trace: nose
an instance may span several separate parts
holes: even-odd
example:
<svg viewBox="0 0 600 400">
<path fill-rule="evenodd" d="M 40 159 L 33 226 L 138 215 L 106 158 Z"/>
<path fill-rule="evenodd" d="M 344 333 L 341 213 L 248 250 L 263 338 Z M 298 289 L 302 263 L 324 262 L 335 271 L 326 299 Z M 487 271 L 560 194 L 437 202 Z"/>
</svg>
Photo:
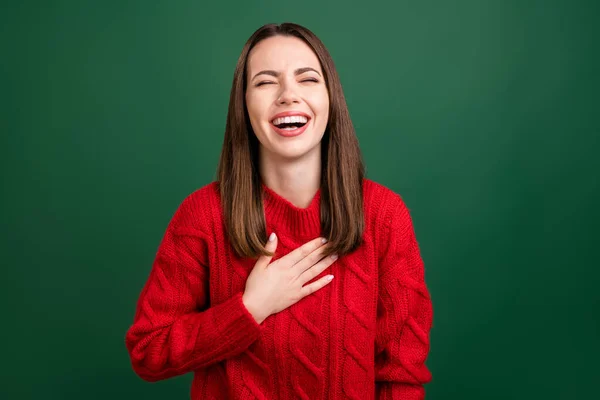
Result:
<svg viewBox="0 0 600 400">
<path fill-rule="evenodd" d="M 296 93 L 293 89 L 290 84 L 284 84 L 278 98 L 277 99 L 277 104 L 282 105 L 295 103 L 299 103 L 300 102 L 299 98 Z"/>
</svg>

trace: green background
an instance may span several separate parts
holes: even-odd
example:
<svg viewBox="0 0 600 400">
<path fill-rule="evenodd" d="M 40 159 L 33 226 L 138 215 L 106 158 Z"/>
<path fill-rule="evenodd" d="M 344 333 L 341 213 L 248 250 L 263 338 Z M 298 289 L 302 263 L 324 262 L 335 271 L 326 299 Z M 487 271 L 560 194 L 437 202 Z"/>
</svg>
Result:
<svg viewBox="0 0 600 400">
<path fill-rule="evenodd" d="M 192 374 L 153 384 L 142 381 L 132 371 L 123 338 L 133 318 L 134 307 L 167 224 L 183 197 L 214 179 L 224 131 L 229 92 L 236 59 L 249 35 L 264 23 L 292 21 L 309 27 L 325 42 L 337 65 L 370 177 L 400 193 L 411 209 L 435 309 L 428 364 L 434 379 L 427 387 L 427 399 L 586 399 L 594 397 L 600 375 L 598 236 L 599 108 L 598 3 L 591 1 L 469 1 L 320 2 L 82 1 L 1 2 L 0 15 L 1 46 L 0 65 L 2 173 L 2 378 L 1 399 L 187 399 Z"/>
</svg>

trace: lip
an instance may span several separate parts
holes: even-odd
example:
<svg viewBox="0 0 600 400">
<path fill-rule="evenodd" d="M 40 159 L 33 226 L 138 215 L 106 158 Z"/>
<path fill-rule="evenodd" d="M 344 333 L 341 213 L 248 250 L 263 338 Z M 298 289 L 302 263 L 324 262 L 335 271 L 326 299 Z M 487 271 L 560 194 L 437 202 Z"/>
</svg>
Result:
<svg viewBox="0 0 600 400">
<path fill-rule="evenodd" d="M 307 128 L 312 119 L 309 115 L 303 112 L 295 111 L 285 111 L 287 112 L 282 112 L 275 115 L 270 118 L 269 123 L 272 128 L 273 128 L 275 132 L 282 136 L 287 137 L 293 137 L 298 136 L 304 132 Z M 307 118 L 307 123 L 303 126 L 299 128 L 292 130 L 288 130 L 280 129 L 271 122 L 274 120 L 281 117 L 287 117 L 289 116 L 303 116 Z"/>
<path fill-rule="evenodd" d="M 303 112 L 297 111 L 285 111 L 287 112 L 282 112 L 270 117 L 269 122 L 272 122 L 274 119 L 282 117 L 295 116 L 303 116 L 307 118 L 310 122 L 311 117 L 307 114 Z"/>
<path fill-rule="evenodd" d="M 303 133 L 307 128 L 310 122 L 310 118 L 309 121 L 301 127 L 293 130 L 287 130 L 281 129 L 271 123 L 270 124 L 270 125 L 275 132 L 282 136 L 287 137 L 294 137 L 299 135 Z"/>
</svg>

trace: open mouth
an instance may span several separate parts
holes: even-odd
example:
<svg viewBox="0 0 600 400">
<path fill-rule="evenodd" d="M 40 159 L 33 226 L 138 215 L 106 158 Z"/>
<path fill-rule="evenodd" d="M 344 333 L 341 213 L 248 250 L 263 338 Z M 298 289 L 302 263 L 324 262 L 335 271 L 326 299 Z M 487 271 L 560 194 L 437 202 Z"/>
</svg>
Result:
<svg viewBox="0 0 600 400">
<path fill-rule="evenodd" d="M 271 123 L 279 129 L 286 131 L 293 131 L 300 128 L 304 127 L 308 122 L 309 118 L 302 116 L 294 116 L 290 117 L 283 117 L 274 119 Z"/>
</svg>

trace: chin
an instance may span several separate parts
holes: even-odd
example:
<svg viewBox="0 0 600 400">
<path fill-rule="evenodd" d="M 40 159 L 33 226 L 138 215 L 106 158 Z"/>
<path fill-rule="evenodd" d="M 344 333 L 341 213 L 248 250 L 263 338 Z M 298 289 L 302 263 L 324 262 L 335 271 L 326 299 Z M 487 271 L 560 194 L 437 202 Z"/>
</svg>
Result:
<svg viewBox="0 0 600 400">
<path fill-rule="evenodd" d="M 323 134 L 316 136 L 313 129 L 308 129 L 298 136 L 292 137 L 282 137 L 272 130 L 271 131 L 270 126 L 262 130 L 263 134 L 259 138 L 261 152 L 275 158 L 280 158 L 288 160 L 296 160 L 310 155 L 315 152 L 318 152 L 320 157 L 320 147 Z"/>
<path fill-rule="evenodd" d="M 320 154 L 320 143 L 311 146 L 301 143 L 290 143 L 287 145 L 279 145 L 274 148 L 273 149 L 272 153 L 276 154 L 279 157 L 287 159 L 299 159 L 312 154 L 314 152 L 318 150 Z"/>
</svg>

